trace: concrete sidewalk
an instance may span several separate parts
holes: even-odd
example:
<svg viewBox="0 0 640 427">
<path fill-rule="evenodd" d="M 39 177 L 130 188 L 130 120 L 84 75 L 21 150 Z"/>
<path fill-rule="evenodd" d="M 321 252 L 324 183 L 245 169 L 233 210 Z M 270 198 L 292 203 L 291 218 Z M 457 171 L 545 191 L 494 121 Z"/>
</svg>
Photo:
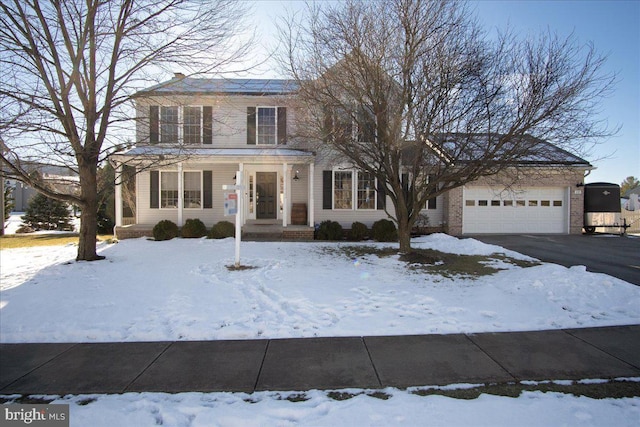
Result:
<svg viewBox="0 0 640 427">
<path fill-rule="evenodd" d="M 220 391 L 297 390 L 321 389 L 403 387 L 462 383 L 497 383 L 528 380 L 597 379 L 623 377 L 640 377 L 640 325 L 614 327 L 524 332 L 436 335 L 252 340 L 233 341 L 36 344 L 0 344 L 0 394 L 87 394 L 92 393 Z"/>
</svg>

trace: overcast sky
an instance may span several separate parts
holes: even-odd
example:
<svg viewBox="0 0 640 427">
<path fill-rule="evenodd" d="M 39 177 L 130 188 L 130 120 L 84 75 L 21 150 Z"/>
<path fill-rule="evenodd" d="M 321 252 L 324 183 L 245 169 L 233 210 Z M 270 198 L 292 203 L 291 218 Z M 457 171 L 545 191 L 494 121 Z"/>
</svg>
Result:
<svg viewBox="0 0 640 427">
<path fill-rule="evenodd" d="M 597 168 L 587 177 L 586 182 L 607 182 L 620 183 L 629 175 L 640 177 L 640 0 L 614 1 L 540 1 L 494 1 L 485 0 L 470 2 L 480 21 L 490 30 L 509 27 L 521 34 L 537 34 L 550 30 L 566 37 L 573 32 L 580 43 L 592 42 L 597 51 L 608 56 L 605 71 L 618 73 L 618 81 L 614 94 L 602 102 L 602 116 L 609 120 L 611 127 L 622 126 L 618 135 L 602 142 L 588 160 Z M 279 16 L 284 16 L 287 10 L 301 9 L 305 4 L 301 1 L 270 1 L 256 1 L 254 9 L 256 23 L 261 34 L 260 41 L 273 45 L 276 38 L 274 20 Z M 278 72 L 270 67 L 263 68 L 256 74 L 265 77 L 279 77 Z"/>
</svg>

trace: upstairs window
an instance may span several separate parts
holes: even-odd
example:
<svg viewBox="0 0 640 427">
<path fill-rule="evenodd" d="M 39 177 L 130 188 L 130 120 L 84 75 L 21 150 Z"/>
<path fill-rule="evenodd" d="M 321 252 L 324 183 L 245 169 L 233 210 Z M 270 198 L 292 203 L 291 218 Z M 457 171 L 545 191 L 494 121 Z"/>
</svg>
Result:
<svg viewBox="0 0 640 427">
<path fill-rule="evenodd" d="M 261 145 L 276 144 L 277 140 L 277 109 L 274 107 L 257 107 L 257 144 Z"/>
<path fill-rule="evenodd" d="M 371 107 L 367 106 L 354 107 L 350 110 L 344 106 L 325 107 L 324 114 L 325 141 L 340 142 L 356 141 L 359 142 L 372 142 L 376 140 L 376 118 Z"/>
<path fill-rule="evenodd" d="M 212 106 L 150 106 L 149 125 L 149 142 L 152 144 L 160 143 L 165 144 L 182 144 L 191 145 L 212 144 Z"/>
<path fill-rule="evenodd" d="M 164 144 L 177 144 L 179 139 L 179 107 L 175 106 L 164 106 L 160 108 L 160 142 Z"/>
<path fill-rule="evenodd" d="M 267 145 L 286 144 L 287 140 L 286 128 L 287 116 L 286 107 L 247 107 L 247 144 L 252 145 Z"/>
<path fill-rule="evenodd" d="M 184 144 L 201 144 L 202 138 L 202 125 L 201 121 L 202 117 L 202 112 L 201 107 L 183 107 L 183 138 Z"/>
</svg>

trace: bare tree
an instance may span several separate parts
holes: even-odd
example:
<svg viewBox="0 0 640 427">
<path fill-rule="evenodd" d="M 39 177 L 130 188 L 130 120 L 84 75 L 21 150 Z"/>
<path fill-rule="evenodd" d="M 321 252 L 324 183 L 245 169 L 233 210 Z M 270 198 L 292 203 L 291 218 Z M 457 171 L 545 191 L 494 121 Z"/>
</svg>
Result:
<svg viewBox="0 0 640 427">
<path fill-rule="evenodd" d="M 231 0 L 41 0 L 15 0 L 0 3 L 0 131 L 6 147 L 1 156 L 4 174 L 20 179 L 48 196 L 76 204 L 82 209 L 78 260 L 102 259 L 96 252 L 96 218 L 98 207 L 97 168 L 109 155 L 122 149 L 130 135 L 126 126 L 133 117 L 131 99 L 136 90 L 149 85 L 153 74 L 174 66 L 188 74 L 213 72 L 238 61 L 246 54 L 250 46 L 243 24 L 247 4 Z M 60 192 L 30 173 L 24 165 L 34 162 L 65 166 L 79 175 L 81 191 L 77 194 Z"/>
<path fill-rule="evenodd" d="M 558 153 L 545 140 L 574 153 L 582 153 L 596 140 L 610 134 L 606 124 L 595 119 L 599 99 L 610 91 L 615 76 L 602 74 L 604 58 L 597 55 L 591 46 L 581 46 L 571 37 L 564 39 L 548 34 L 522 40 L 508 33 L 492 38 L 482 31 L 464 3 L 458 1 L 394 0 L 379 2 L 350 0 L 336 4 L 310 5 L 305 15 L 288 17 L 279 28 L 284 49 L 279 57 L 288 73 L 299 82 L 300 124 L 297 137 L 301 141 L 318 140 L 317 150 L 330 152 L 347 159 L 357 168 L 374 175 L 383 185 L 395 208 L 392 218 L 398 225 L 401 252 L 410 251 L 410 232 L 427 200 L 480 178 L 510 171 L 522 163 L 567 162 L 572 157 L 557 158 Z"/>
</svg>

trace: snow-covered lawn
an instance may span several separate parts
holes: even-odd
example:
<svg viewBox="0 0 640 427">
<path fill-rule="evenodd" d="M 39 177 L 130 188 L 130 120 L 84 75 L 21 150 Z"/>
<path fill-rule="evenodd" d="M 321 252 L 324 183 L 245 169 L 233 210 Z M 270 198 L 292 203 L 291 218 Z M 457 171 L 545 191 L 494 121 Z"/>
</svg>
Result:
<svg viewBox="0 0 640 427">
<path fill-rule="evenodd" d="M 74 262 L 76 247 L 38 247 L 0 251 L 0 342 L 82 342 L 283 338 L 292 337 L 385 335 L 529 330 L 629 324 L 640 323 L 640 288 L 607 275 L 587 272 L 583 266 L 568 268 L 552 264 L 523 268 L 501 261 L 494 263 L 505 270 L 476 278 L 448 278 L 410 268 L 396 256 L 365 255 L 353 260 L 338 248 L 354 243 L 242 242 L 241 263 L 255 268 L 230 272 L 226 266 L 233 264 L 234 240 L 179 239 L 159 243 L 142 238 L 113 244 L 101 244 L 100 253 L 108 257 L 105 261 L 89 263 Z M 500 252 L 521 260 L 527 257 L 471 239 L 458 239 L 442 233 L 416 239 L 412 244 L 418 248 L 431 248 L 450 253 L 484 255 Z M 386 244 L 364 243 L 359 245 L 390 247 Z"/>
<path fill-rule="evenodd" d="M 231 272 L 226 266 L 233 264 L 234 240 L 178 239 L 161 243 L 137 238 L 114 244 L 100 243 L 100 252 L 108 258 L 98 263 L 74 262 L 76 246 L 0 250 L 0 343 L 35 342 L 245 339 L 326 336 L 347 336 L 529 330 L 629 324 L 640 323 L 640 288 L 604 274 L 589 273 L 582 265 L 570 268 L 549 264 L 523 268 L 500 259 L 491 263 L 505 270 L 475 278 L 448 278 L 410 267 L 395 256 L 364 255 L 351 260 L 341 248 L 354 243 L 242 242 L 242 264 L 255 268 Z M 484 394 L 470 401 L 440 396 L 421 397 L 404 390 L 387 389 L 388 401 L 363 394 L 343 401 L 332 400 L 325 391 L 308 391 L 304 402 L 290 402 L 285 393 L 153 393 L 60 397 L 52 403 L 71 403 L 71 426 L 264 426 L 319 425 L 345 426 L 364 425 L 464 425 L 526 425 L 635 426 L 640 418 L 640 398 L 594 399 L 558 393 L 524 392 L 518 399 Z M 414 246 L 459 254 L 489 255 L 497 252 L 526 261 L 527 257 L 476 241 L 438 234 L 414 240 Z M 363 243 L 382 248 L 390 245 Z"/>
</svg>

